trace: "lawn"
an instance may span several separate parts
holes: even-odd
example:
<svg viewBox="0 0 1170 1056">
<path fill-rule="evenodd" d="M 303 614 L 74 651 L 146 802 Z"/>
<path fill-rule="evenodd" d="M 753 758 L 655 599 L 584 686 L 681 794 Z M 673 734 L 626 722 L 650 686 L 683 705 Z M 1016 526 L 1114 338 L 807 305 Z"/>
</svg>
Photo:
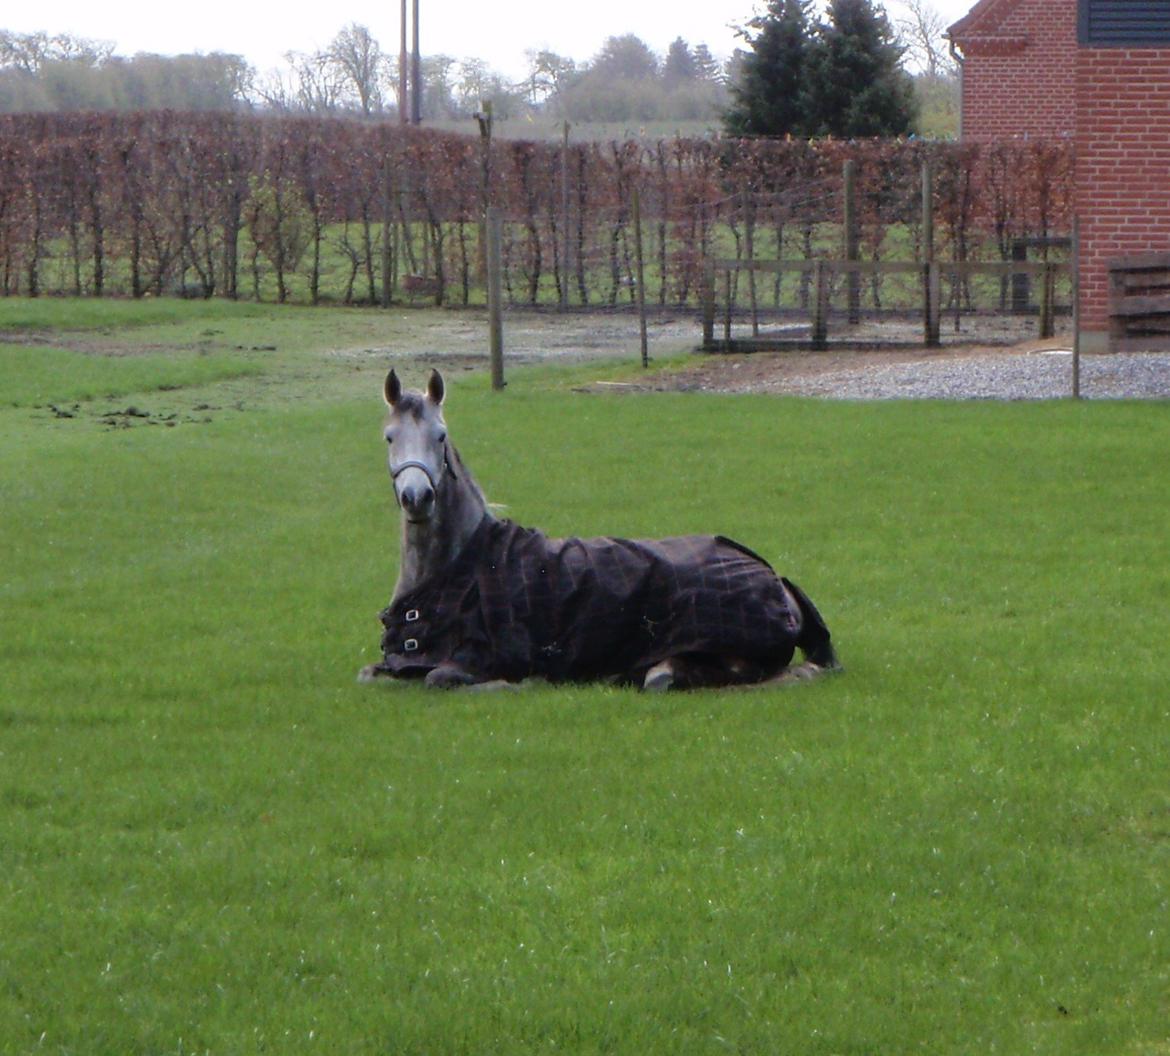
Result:
<svg viewBox="0 0 1170 1056">
<path fill-rule="evenodd" d="M 791 689 L 650 696 L 597 686 L 447 695 L 355 685 L 354 673 L 377 652 L 377 614 L 394 584 L 397 532 L 379 432 L 381 363 L 323 356 L 335 334 L 356 335 L 363 315 L 336 311 L 237 318 L 235 309 L 137 323 L 129 315 L 100 321 L 71 306 L 68 327 L 36 324 L 45 349 L 0 336 L 0 1053 L 262 1053 L 1038 1053 L 1153 1054 L 1170 1052 L 1170 807 L 1166 640 L 1170 640 L 1166 407 L 1157 403 L 859 404 L 693 394 L 585 395 L 573 386 L 603 368 L 522 368 L 497 395 L 478 371 L 449 375 L 449 427 L 466 461 L 510 517 L 559 533 L 648 535 L 718 530 L 744 541 L 809 590 L 833 629 L 847 672 Z M 152 417 L 109 420 L 107 390 Z M 190 345 L 206 329 L 220 331 L 204 353 Z M 285 336 L 254 352 L 262 329 Z"/>
</svg>

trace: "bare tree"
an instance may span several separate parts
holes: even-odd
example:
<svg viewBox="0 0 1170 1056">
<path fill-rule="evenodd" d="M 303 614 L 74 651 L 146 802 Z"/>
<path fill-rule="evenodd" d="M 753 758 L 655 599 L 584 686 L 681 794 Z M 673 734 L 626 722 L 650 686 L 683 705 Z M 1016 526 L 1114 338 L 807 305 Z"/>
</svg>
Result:
<svg viewBox="0 0 1170 1056">
<path fill-rule="evenodd" d="M 329 56 L 323 52 L 305 53 L 289 52 L 284 56 L 289 65 L 287 88 L 288 108 L 313 113 L 329 113 L 338 109 L 341 101 L 343 87 Z"/>
<path fill-rule="evenodd" d="M 895 21 L 895 29 L 900 43 L 905 49 L 910 65 L 916 68 L 932 80 L 951 77 L 956 73 L 956 64 L 950 53 L 945 34 L 947 22 L 943 15 L 927 0 L 899 0 L 903 12 Z"/>
<path fill-rule="evenodd" d="M 336 36 L 325 53 L 333 66 L 336 77 L 356 98 L 362 114 L 366 116 L 381 112 L 383 104 L 382 89 L 382 80 L 387 68 L 385 59 L 378 42 L 366 27 L 357 23 L 351 23 Z"/>
<path fill-rule="evenodd" d="M 280 69 L 271 69 L 253 78 L 249 92 L 249 102 L 256 106 L 280 112 L 290 112 L 296 110 L 295 93 L 291 72 Z"/>
<path fill-rule="evenodd" d="M 525 52 L 528 63 L 528 75 L 525 80 L 525 87 L 529 95 L 529 101 L 535 106 L 560 93 L 574 76 L 577 70 L 575 61 L 548 50 L 529 50 Z"/>
</svg>

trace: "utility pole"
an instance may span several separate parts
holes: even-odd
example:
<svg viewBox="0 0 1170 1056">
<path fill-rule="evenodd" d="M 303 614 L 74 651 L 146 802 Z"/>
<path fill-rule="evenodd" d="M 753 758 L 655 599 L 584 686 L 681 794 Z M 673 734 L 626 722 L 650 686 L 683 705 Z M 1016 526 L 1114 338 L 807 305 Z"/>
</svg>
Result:
<svg viewBox="0 0 1170 1056">
<path fill-rule="evenodd" d="M 417 126 L 421 123 L 421 100 L 422 94 L 420 44 L 419 35 L 419 0 L 413 0 L 412 18 L 411 101 L 411 123 Z"/>
<path fill-rule="evenodd" d="M 406 125 L 409 120 L 408 68 L 407 29 L 407 0 L 401 0 L 400 42 L 399 61 L 399 90 L 398 95 L 400 124 Z"/>
</svg>

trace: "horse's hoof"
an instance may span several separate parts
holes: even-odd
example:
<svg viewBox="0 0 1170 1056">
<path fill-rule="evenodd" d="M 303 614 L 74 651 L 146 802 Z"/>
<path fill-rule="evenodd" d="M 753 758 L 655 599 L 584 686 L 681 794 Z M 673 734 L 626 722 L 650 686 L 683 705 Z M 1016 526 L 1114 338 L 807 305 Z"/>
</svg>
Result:
<svg viewBox="0 0 1170 1056">
<path fill-rule="evenodd" d="M 649 669 L 646 675 L 642 687 L 645 692 L 665 692 L 673 688 L 675 682 L 674 667 L 668 662 L 663 662 Z"/>
</svg>

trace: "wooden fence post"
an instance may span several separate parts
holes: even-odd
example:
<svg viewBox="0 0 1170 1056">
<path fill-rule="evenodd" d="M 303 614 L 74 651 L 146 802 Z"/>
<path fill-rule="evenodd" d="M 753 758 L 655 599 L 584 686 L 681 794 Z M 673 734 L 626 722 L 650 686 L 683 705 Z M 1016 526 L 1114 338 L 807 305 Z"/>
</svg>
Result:
<svg viewBox="0 0 1170 1056">
<path fill-rule="evenodd" d="M 563 122 L 561 153 L 561 217 L 563 250 L 562 255 L 560 294 L 560 309 L 567 309 L 570 271 L 569 260 L 571 249 L 569 225 L 569 144 L 570 124 L 567 120 Z"/>
<path fill-rule="evenodd" d="M 713 351 L 714 343 L 715 297 L 715 272 L 713 262 L 709 259 L 704 263 L 702 297 L 702 346 L 705 351 Z"/>
<path fill-rule="evenodd" d="M 382 230 L 381 263 L 382 280 L 381 289 L 381 307 L 388 308 L 391 302 L 392 276 L 392 236 L 394 225 L 392 206 L 391 173 L 390 160 L 388 156 L 383 159 L 382 174 Z"/>
<path fill-rule="evenodd" d="M 640 338 L 640 350 L 642 366 L 646 368 L 649 362 L 644 280 L 644 258 L 639 188 L 635 185 L 632 189 L 632 206 L 635 242 L 635 263 L 636 301 L 638 310 Z"/>
<path fill-rule="evenodd" d="M 759 328 L 756 275 L 753 265 L 754 259 L 754 236 L 755 218 L 754 203 L 749 192 L 745 191 L 742 198 L 745 226 L 745 241 L 746 257 L 748 264 L 748 279 L 752 336 L 759 337 Z"/>
<path fill-rule="evenodd" d="M 923 265 L 924 305 L 924 342 L 927 347 L 939 347 L 941 343 L 941 277 L 939 263 L 933 259 Z"/>
<path fill-rule="evenodd" d="M 927 158 L 922 164 L 921 175 L 921 234 L 923 270 L 922 274 L 924 343 L 927 347 L 938 347 L 941 342 L 941 276 L 934 254 L 934 239 L 933 166 Z"/>
<path fill-rule="evenodd" d="M 934 258 L 933 166 L 930 160 L 923 160 L 921 172 L 921 192 L 922 258 L 924 262 L 931 262 Z"/>
<path fill-rule="evenodd" d="M 1031 300 L 1031 277 L 1026 271 L 1012 272 L 1010 282 L 1012 311 L 1018 313 L 1027 313 L 1029 309 Z M 1011 257 L 1012 261 L 1026 264 L 1028 259 L 1028 240 L 1024 238 L 1019 238 L 1012 241 Z"/>
<path fill-rule="evenodd" d="M 723 352 L 730 352 L 731 348 L 732 315 L 733 311 L 733 287 L 730 267 L 724 269 L 724 285 L 725 307 Z"/>
<path fill-rule="evenodd" d="M 859 244 L 856 202 L 856 163 L 854 159 L 849 159 L 844 162 L 843 171 L 843 216 L 844 254 L 846 262 L 857 262 L 859 254 Z M 854 269 L 849 269 L 846 276 L 847 289 L 848 321 L 850 325 L 858 325 L 860 321 L 860 273 Z"/>
<path fill-rule="evenodd" d="M 1081 338 L 1080 315 L 1080 247 L 1079 217 L 1074 215 L 1072 241 L 1072 292 L 1073 326 L 1072 375 L 1072 397 L 1078 401 L 1081 397 Z"/>
<path fill-rule="evenodd" d="M 500 218 L 495 206 L 490 206 L 486 213 L 488 288 L 489 337 L 492 389 L 498 391 L 505 387 L 503 360 L 501 256 Z"/>
<path fill-rule="evenodd" d="M 1039 334 L 1041 339 L 1053 337 L 1055 332 L 1054 317 L 1055 282 L 1055 266 L 1051 263 L 1045 261 L 1042 280 Z"/>
<path fill-rule="evenodd" d="M 811 343 L 814 349 L 823 350 L 827 348 L 827 319 L 829 304 L 829 289 L 831 274 L 828 264 L 823 260 L 817 260 L 815 264 L 815 286 L 812 322 Z"/>
</svg>

